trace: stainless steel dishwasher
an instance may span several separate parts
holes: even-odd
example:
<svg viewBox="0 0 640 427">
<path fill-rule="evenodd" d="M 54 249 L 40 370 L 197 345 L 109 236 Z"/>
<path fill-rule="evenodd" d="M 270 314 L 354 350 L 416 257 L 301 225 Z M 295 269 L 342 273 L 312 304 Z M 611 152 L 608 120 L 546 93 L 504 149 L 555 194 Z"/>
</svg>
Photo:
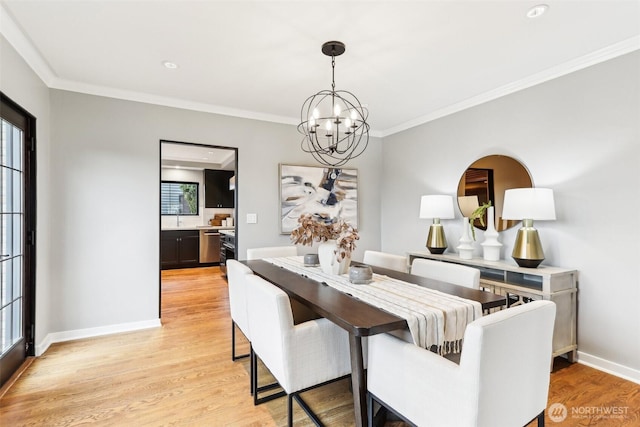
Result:
<svg viewBox="0 0 640 427">
<path fill-rule="evenodd" d="M 204 229 L 200 230 L 199 263 L 216 263 L 220 262 L 220 233 L 215 230 L 208 230 Z"/>
</svg>

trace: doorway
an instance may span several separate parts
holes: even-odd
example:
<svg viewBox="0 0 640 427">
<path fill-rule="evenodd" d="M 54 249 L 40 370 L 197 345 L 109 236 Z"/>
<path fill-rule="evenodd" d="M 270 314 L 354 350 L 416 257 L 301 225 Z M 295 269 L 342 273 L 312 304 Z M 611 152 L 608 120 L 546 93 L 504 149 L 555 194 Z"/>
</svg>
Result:
<svg viewBox="0 0 640 427">
<path fill-rule="evenodd" d="M 160 270 L 176 268 L 195 268 L 223 264 L 220 233 L 235 233 L 237 228 L 238 176 L 238 148 L 176 141 L 160 140 L 160 233 Z M 160 290 L 159 313 L 162 314 L 162 273 L 160 279 Z"/>
<path fill-rule="evenodd" d="M 4 384 L 22 364 L 28 356 L 34 356 L 35 314 L 35 208 L 36 204 L 35 181 L 36 166 L 35 143 L 35 118 L 17 104 L 0 92 L 1 141 L 0 146 L 0 349 L 0 387 Z"/>
</svg>

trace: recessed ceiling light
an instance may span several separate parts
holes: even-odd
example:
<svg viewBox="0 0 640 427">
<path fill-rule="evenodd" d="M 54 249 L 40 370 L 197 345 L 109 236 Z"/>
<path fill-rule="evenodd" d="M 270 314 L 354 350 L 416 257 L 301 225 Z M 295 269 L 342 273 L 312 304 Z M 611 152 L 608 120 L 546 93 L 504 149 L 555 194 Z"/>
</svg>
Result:
<svg viewBox="0 0 640 427">
<path fill-rule="evenodd" d="M 536 18 L 542 16 L 546 11 L 549 7 L 549 6 L 545 4 L 541 4 L 533 7 L 527 12 L 526 16 L 530 18 Z"/>
<path fill-rule="evenodd" d="M 170 61 L 163 61 L 162 63 L 164 66 L 165 67 L 169 69 L 176 69 L 179 67 L 178 64 L 175 63 Z"/>
</svg>

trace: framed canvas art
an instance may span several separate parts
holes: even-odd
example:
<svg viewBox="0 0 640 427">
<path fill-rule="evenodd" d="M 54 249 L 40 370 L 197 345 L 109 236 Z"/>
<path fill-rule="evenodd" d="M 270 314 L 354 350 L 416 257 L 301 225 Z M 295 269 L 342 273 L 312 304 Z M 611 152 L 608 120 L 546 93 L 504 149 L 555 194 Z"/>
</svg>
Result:
<svg viewBox="0 0 640 427">
<path fill-rule="evenodd" d="M 307 166 L 280 164 L 280 195 L 281 217 L 281 234 L 288 234 L 298 226 L 298 219 L 302 214 L 311 213 L 317 220 L 332 223 L 341 218 L 357 229 L 358 223 L 358 178 L 357 169 L 335 168 L 316 166 Z"/>
</svg>

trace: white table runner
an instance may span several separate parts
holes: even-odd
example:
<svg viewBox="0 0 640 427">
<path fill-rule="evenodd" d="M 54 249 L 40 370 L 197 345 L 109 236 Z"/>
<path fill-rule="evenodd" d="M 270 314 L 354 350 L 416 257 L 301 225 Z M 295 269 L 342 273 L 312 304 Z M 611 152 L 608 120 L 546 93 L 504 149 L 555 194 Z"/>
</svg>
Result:
<svg viewBox="0 0 640 427">
<path fill-rule="evenodd" d="M 379 274 L 374 274 L 372 283 L 364 285 L 355 285 L 350 282 L 347 275 L 339 275 L 326 274 L 318 267 L 305 267 L 302 255 L 293 257 L 265 258 L 266 261 L 316 281 L 321 282 L 372 305 L 385 310 L 405 319 L 408 324 L 411 336 L 415 344 L 428 349 L 436 345 L 441 354 L 459 351 L 467 324 L 483 316 L 480 302 L 465 299 Z"/>
</svg>

